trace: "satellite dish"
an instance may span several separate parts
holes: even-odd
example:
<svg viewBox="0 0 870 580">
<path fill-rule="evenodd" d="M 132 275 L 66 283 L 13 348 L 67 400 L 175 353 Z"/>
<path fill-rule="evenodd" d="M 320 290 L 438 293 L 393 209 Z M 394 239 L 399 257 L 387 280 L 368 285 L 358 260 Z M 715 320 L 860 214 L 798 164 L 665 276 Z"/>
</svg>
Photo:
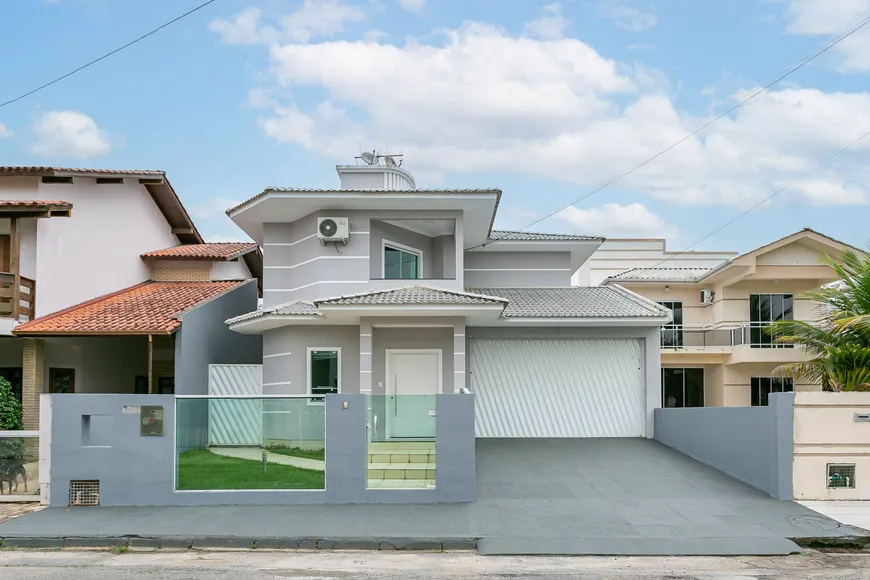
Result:
<svg viewBox="0 0 870 580">
<path fill-rule="evenodd" d="M 385 159 L 386 165 L 390 167 L 396 167 L 398 166 L 395 160 L 392 156 L 386 156 Z"/>
<path fill-rule="evenodd" d="M 366 164 L 371 165 L 375 165 L 377 162 L 377 157 L 373 153 L 367 152 L 361 152 L 360 157 Z"/>
<path fill-rule="evenodd" d="M 319 225 L 319 232 L 323 237 L 328 238 L 334 237 L 334 236 L 337 231 L 337 223 L 332 219 L 323 219 Z"/>
</svg>

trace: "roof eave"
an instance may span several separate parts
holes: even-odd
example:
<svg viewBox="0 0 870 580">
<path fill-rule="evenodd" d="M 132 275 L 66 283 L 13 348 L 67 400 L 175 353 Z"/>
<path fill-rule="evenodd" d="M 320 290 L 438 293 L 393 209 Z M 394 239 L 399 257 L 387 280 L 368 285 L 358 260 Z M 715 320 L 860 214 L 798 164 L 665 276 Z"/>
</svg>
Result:
<svg viewBox="0 0 870 580">
<path fill-rule="evenodd" d="M 606 326 L 633 327 L 659 327 L 670 322 L 671 316 L 613 317 L 609 316 L 595 317 L 535 317 L 509 316 L 503 317 L 498 321 L 509 325 L 518 326 L 526 325 L 531 326 L 575 326 L 598 327 Z"/>
</svg>

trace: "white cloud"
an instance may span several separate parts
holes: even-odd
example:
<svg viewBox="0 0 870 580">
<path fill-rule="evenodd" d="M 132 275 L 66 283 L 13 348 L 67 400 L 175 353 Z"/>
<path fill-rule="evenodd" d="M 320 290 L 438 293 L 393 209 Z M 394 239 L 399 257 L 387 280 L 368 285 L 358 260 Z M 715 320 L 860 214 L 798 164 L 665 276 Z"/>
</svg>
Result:
<svg viewBox="0 0 870 580">
<path fill-rule="evenodd" d="M 53 157 L 83 159 L 108 153 L 110 149 L 110 143 L 104 131 L 100 129 L 94 120 L 84 113 L 66 110 L 47 111 L 33 124 L 33 131 L 36 139 L 32 146 L 33 152 L 44 157 Z"/>
<path fill-rule="evenodd" d="M 361 143 L 389 143 L 405 152 L 405 164 L 421 180 L 440 173 L 487 172 L 517 173 L 576 184 L 576 195 L 562 195 L 563 204 L 662 151 L 747 94 L 754 86 L 733 94 L 715 94 L 716 107 L 705 115 L 692 115 L 678 109 L 668 95 L 666 77 L 606 58 L 576 38 L 544 39 L 509 34 L 503 29 L 480 23 L 467 23 L 424 41 L 416 39 L 399 46 L 368 41 L 328 41 L 315 44 L 281 43 L 270 46 L 269 88 L 273 90 L 258 124 L 269 137 L 347 162 Z M 619 187 L 675 204 L 723 206 L 744 209 L 769 195 L 779 183 L 793 180 L 870 127 L 870 93 L 826 92 L 810 88 L 791 87 L 765 93 L 619 182 Z M 827 182 L 870 183 L 870 169 L 859 158 L 870 149 L 869 138 L 827 166 Z M 324 96 L 314 106 L 293 101 L 289 96 L 300 89 L 315 89 Z M 864 203 L 865 198 L 845 189 L 836 203 Z M 805 200 L 808 196 L 782 196 L 783 200 Z"/>
<path fill-rule="evenodd" d="M 590 209 L 581 209 L 574 206 L 569 206 L 555 215 L 554 219 L 567 225 L 574 231 L 588 235 L 600 235 L 608 237 L 632 237 L 639 238 L 650 237 L 657 238 L 662 237 L 671 239 L 677 237 L 678 233 L 676 228 L 665 223 L 661 218 L 639 203 L 633 203 L 626 205 L 622 205 L 615 203 L 607 203 L 602 206 Z"/>
<path fill-rule="evenodd" d="M 544 39 L 555 39 L 562 38 L 564 31 L 568 25 L 567 19 L 563 17 L 560 3 L 555 3 L 542 6 L 542 14 L 540 18 L 527 22 L 524 28 L 524 34 Z"/>
<path fill-rule="evenodd" d="M 366 42 L 372 42 L 376 43 L 387 34 L 383 31 L 377 30 L 369 30 L 365 32 L 363 37 Z"/>
<path fill-rule="evenodd" d="M 216 19 L 209 24 L 209 29 L 219 35 L 226 44 L 244 44 L 271 43 L 283 41 L 307 43 L 315 37 L 328 36 L 344 32 L 345 24 L 364 21 L 367 17 L 366 12 L 358 7 L 345 4 L 337 0 L 304 0 L 302 6 L 294 12 L 278 16 L 276 25 L 263 25 L 264 13 L 258 8 L 248 8 L 238 13 L 231 19 Z"/>
<path fill-rule="evenodd" d="M 405 9 L 414 12 L 419 12 L 424 8 L 426 4 L 426 0 L 399 0 L 399 4 Z"/>
<path fill-rule="evenodd" d="M 0 122 L 0 139 L 6 139 L 11 138 L 15 133 L 4 124 Z"/>
<path fill-rule="evenodd" d="M 865 188 L 856 183 L 844 183 L 834 176 L 806 179 L 796 183 L 789 188 L 791 192 L 812 205 L 826 207 L 840 205 L 860 205 L 868 203 L 868 194 Z M 788 183 L 778 183 L 777 187 L 782 187 Z"/>
<path fill-rule="evenodd" d="M 786 17 L 789 22 L 787 28 L 790 33 L 836 38 L 850 30 L 870 15 L 870 0 L 836 0 L 835 5 L 830 2 L 822 0 L 789 0 L 786 10 Z M 844 72 L 861 71 L 870 71 L 870 25 L 867 25 L 835 46 L 832 50 L 840 56 L 836 67 Z"/>
<path fill-rule="evenodd" d="M 620 28 L 633 32 L 640 32 L 658 25 L 658 19 L 655 11 L 652 7 L 646 10 L 644 10 L 630 6 L 628 2 L 621 0 L 602 0 L 599 9 L 599 16 L 613 21 Z"/>
</svg>

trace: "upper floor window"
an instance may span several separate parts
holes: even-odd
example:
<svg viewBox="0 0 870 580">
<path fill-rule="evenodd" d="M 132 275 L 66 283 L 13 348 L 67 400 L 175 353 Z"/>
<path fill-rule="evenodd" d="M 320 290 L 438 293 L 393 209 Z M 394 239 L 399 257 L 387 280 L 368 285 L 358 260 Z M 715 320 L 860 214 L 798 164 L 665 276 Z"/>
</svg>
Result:
<svg viewBox="0 0 870 580">
<path fill-rule="evenodd" d="M 422 278 L 422 251 L 392 242 L 385 241 L 383 244 L 383 279 L 411 280 Z"/>
<path fill-rule="evenodd" d="M 662 326 L 661 331 L 661 346 L 674 348 L 683 346 L 683 315 L 682 302 L 667 301 L 663 302 L 659 302 L 659 304 L 673 311 L 673 320 L 670 324 Z"/>
<path fill-rule="evenodd" d="M 772 322 L 780 320 L 793 320 L 793 294 L 750 294 L 750 338 L 751 346 L 759 348 L 766 347 L 789 347 L 793 345 L 777 344 L 774 336 L 765 330 Z"/>
<path fill-rule="evenodd" d="M 789 377 L 751 377 L 751 406 L 767 406 L 769 403 L 769 395 L 772 393 L 780 393 L 793 392 L 793 379 Z"/>
</svg>

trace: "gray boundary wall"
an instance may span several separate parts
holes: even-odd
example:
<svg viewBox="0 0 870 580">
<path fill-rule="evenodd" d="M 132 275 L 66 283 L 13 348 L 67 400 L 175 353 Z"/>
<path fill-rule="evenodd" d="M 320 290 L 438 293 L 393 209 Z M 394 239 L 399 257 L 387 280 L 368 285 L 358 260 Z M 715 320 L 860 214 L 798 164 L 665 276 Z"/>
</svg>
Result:
<svg viewBox="0 0 870 580">
<path fill-rule="evenodd" d="M 432 489 L 366 489 L 367 436 L 366 395 L 327 395 L 325 404 L 326 490 L 175 491 L 176 399 L 170 395 L 130 395 L 69 394 L 51 396 L 51 441 L 51 506 L 68 506 L 69 480 L 100 480 L 100 505 L 108 506 L 284 505 L 307 504 L 472 502 L 475 498 L 474 395 L 437 394 L 436 417 L 436 487 Z M 123 412 L 123 407 L 161 404 L 165 411 L 165 436 L 140 437 L 138 414 Z M 194 435 L 181 443 L 183 447 L 198 446 L 205 438 Z M 207 424 L 188 425 L 186 430 L 207 429 Z M 99 430 L 89 429 L 90 425 L 99 425 Z"/>
<path fill-rule="evenodd" d="M 794 400 L 794 393 L 771 394 L 768 407 L 659 408 L 655 412 L 655 439 L 662 443 L 765 492 L 776 499 L 793 500 Z"/>
</svg>

